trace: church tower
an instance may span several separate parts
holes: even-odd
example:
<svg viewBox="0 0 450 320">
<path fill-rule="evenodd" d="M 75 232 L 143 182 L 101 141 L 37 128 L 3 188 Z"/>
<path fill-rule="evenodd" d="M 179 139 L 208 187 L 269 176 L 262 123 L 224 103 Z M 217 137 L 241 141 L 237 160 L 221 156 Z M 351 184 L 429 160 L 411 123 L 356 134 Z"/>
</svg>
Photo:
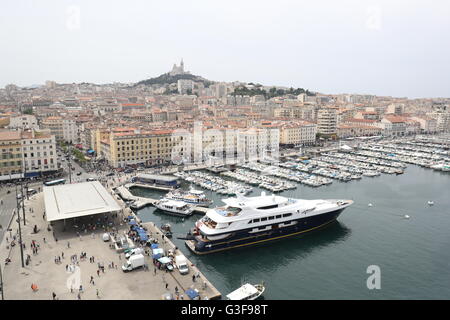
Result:
<svg viewBox="0 0 450 320">
<path fill-rule="evenodd" d="M 183 74 L 184 72 L 184 64 L 183 59 L 181 59 L 180 66 L 180 70 Z"/>
</svg>

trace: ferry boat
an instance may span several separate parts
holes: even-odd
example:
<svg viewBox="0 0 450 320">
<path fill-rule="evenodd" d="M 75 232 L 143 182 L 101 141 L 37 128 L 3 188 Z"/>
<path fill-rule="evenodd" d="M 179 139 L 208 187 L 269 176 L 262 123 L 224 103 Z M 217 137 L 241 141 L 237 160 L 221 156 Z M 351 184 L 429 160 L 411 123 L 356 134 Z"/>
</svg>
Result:
<svg viewBox="0 0 450 320">
<path fill-rule="evenodd" d="M 253 284 L 246 283 L 239 288 L 230 293 L 226 296 L 228 300 L 255 300 L 261 296 L 264 292 L 265 288 L 264 284 L 259 284 L 251 285 Z"/>
<path fill-rule="evenodd" d="M 207 207 L 212 204 L 212 200 L 208 199 L 205 195 L 203 191 L 199 190 L 196 190 L 191 188 L 189 191 L 185 191 L 179 190 L 172 191 L 165 195 L 165 198 L 178 201 L 182 201 L 193 205 L 203 207 Z"/>
<path fill-rule="evenodd" d="M 196 222 L 194 227 L 188 234 L 185 243 L 190 250 L 197 254 L 205 254 L 240 247 L 263 243 L 272 240 L 280 239 L 314 230 L 327 225 L 336 220 L 342 211 L 354 202 L 350 200 L 314 200 L 294 199 L 276 195 L 267 195 L 262 191 L 261 196 L 253 197 L 246 197 L 239 195 L 235 198 L 230 198 L 221 200 L 227 205 L 207 210 L 206 215 Z"/>
<path fill-rule="evenodd" d="M 154 205 L 157 208 L 163 211 L 168 212 L 175 215 L 184 216 L 188 216 L 192 215 L 195 207 L 182 201 L 179 201 L 167 199 L 164 198 L 160 200 L 155 202 Z"/>
</svg>

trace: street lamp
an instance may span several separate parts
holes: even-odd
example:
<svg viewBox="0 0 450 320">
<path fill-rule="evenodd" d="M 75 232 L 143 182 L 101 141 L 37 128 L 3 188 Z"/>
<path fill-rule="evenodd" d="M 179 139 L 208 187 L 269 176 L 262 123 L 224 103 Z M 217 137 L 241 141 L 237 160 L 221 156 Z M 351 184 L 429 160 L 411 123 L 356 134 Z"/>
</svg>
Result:
<svg viewBox="0 0 450 320">
<path fill-rule="evenodd" d="M 4 286 L 3 282 L 2 273 L 1 264 L 0 267 L 0 287 L 2 298 L 3 301 L 4 299 Z"/>
<path fill-rule="evenodd" d="M 23 269 L 25 267 L 24 263 L 23 252 L 23 247 L 21 230 L 20 217 L 19 203 L 18 199 L 17 188 L 17 183 L 15 187 L 16 195 L 16 204 L 17 208 L 16 208 L 18 219 L 17 219 L 19 230 L 19 241 L 21 256 L 21 261 Z"/>
</svg>

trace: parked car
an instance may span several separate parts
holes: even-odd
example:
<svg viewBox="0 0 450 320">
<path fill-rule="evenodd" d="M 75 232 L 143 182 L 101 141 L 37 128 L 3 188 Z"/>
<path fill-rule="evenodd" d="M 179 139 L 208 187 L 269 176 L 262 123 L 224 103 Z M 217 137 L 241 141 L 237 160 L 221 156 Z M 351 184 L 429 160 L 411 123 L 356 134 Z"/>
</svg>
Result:
<svg viewBox="0 0 450 320">
<path fill-rule="evenodd" d="M 77 176 L 80 176 L 82 173 L 83 172 L 77 172 Z"/>
</svg>

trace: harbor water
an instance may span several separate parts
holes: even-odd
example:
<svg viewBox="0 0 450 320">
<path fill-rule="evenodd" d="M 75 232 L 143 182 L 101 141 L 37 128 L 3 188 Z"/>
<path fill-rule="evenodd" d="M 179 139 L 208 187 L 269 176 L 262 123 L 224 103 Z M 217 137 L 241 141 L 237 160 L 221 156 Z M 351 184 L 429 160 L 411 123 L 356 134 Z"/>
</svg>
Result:
<svg viewBox="0 0 450 320">
<path fill-rule="evenodd" d="M 331 185 L 314 188 L 298 184 L 297 189 L 284 191 L 280 195 L 296 198 L 313 199 L 351 199 L 356 202 L 341 214 L 337 222 L 323 229 L 302 235 L 257 245 L 201 256 L 193 254 L 177 236 L 184 236 L 201 215 L 195 215 L 188 218 L 174 217 L 161 212 L 153 207 L 147 207 L 137 211 L 138 215 L 144 222 L 151 221 L 159 225 L 170 222 L 174 234 L 173 241 L 224 296 L 246 282 L 257 283 L 264 281 L 266 288 L 264 299 L 450 299 L 450 174 L 431 170 L 409 164 L 403 175 L 383 175 L 376 177 L 365 177 L 359 181 L 343 182 L 334 181 Z M 377 265 L 381 272 L 381 288 L 369 290 L 367 286 L 367 267 Z M 136 188 L 131 191 L 135 196 L 144 196 L 158 199 L 166 193 Z M 214 200 L 213 206 L 223 205 L 220 199 L 227 197 L 205 190 L 205 194 Z M 259 195 L 263 190 L 256 187 L 249 196 Z M 435 202 L 433 206 L 427 205 L 430 200 Z M 189 184 L 183 184 L 183 188 L 188 188 Z"/>
</svg>

